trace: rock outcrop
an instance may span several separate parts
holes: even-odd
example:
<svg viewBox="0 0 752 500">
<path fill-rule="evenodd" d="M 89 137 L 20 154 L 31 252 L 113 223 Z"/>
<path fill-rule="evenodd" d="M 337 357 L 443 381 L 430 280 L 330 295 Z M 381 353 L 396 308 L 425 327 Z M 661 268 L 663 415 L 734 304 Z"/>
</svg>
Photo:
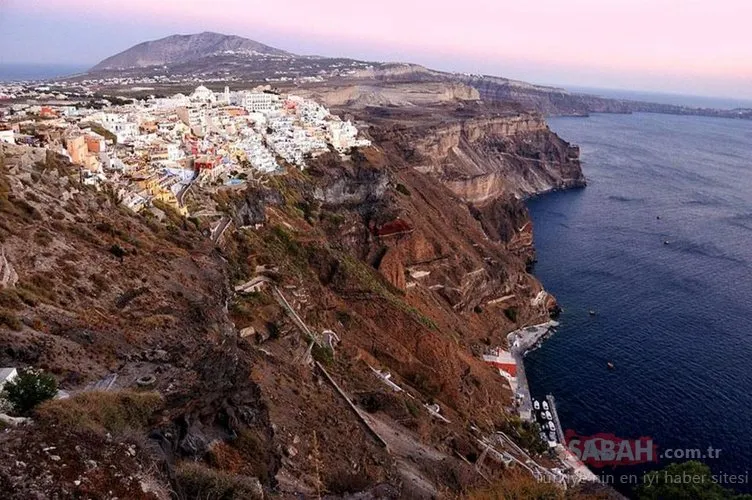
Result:
<svg viewBox="0 0 752 500">
<path fill-rule="evenodd" d="M 0 289 L 14 287 L 18 281 L 18 275 L 14 268 L 7 258 L 4 248 L 0 244 Z"/>
<path fill-rule="evenodd" d="M 461 120 L 456 123 L 434 125 L 420 131 L 420 136 L 410 139 L 415 151 L 425 159 L 424 163 L 415 167 L 424 172 L 438 176 L 457 196 L 470 203 L 476 204 L 488 202 L 503 195 L 524 197 L 554 190 L 585 186 L 585 180 L 580 167 L 578 148 L 567 143 L 551 132 L 541 115 L 534 114 L 521 114 L 512 116 Z M 404 130 L 406 136 L 412 135 L 409 130 Z"/>
<path fill-rule="evenodd" d="M 387 82 L 365 82 L 361 84 L 347 85 L 334 85 L 319 89 L 300 89 L 296 93 L 315 99 L 329 107 L 346 107 L 350 109 L 361 109 L 371 106 L 418 106 L 435 105 L 445 103 L 480 100 L 480 94 L 477 89 L 459 82 L 435 82 L 391 84 Z"/>
</svg>

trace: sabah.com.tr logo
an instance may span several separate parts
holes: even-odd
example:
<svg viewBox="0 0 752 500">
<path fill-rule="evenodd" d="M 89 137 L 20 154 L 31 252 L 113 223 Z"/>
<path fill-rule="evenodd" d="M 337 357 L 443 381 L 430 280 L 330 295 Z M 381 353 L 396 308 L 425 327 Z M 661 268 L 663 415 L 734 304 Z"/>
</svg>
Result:
<svg viewBox="0 0 752 500">
<path fill-rule="evenodd" d="M 652 438 L 642 437 L 635 439 L 624 439 L 608 433 L 600 433 L 589 436 L 581 436 L 568 429 L 565 434 L 567 450 L 583 463 L 596 467 L 635 465 L 640 463 L 657 462 L 658 458 L 657 446 L 653 442 Z"/>
<path fill-rule="evenodd" d="M 711 447 L 704 449 L 697 448 L 685 449 L 664 449 L 659 452 L 658 448 L 651 437 L 642 437 L 635 439 L 624 439 L 608 433 L 600 433 L 589 436 L 581 436 L 572 430 L 567 430 L 565 434 L 567 450 L 583 463 L 597 468 L 630 465 L 653 462 L 657 462 L 662 459 L 691 460 L 718 458 L 721 450 Z"/>
</svg>

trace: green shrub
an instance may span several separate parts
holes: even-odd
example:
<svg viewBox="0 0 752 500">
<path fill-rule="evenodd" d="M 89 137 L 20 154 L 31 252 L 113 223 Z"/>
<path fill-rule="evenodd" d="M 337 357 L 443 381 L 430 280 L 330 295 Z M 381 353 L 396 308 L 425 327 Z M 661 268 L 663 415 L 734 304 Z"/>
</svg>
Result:
<svg viewBox="0 0 752 500">
<path fill-rule="evenodd" d="M 400 183 L 399 182 L 396 186 L 396 190 L 400 193 L 406 196 L 411 196 L 411 193 L 408 188 L 404 185 Z"/>
<path fill-rule="evenodd" d="M 509 308 L 504 310 L 504 313 L 507 318 L 511 321 L 517 323 L 518 311 L 515 307 L 511 307 Z"/>
<path fill-rule="evenodd" d="M 311 354 L 312 354 L 313 359 L 325 366 L 331 365 L 334 361 L 334 352 L 330 347 L 326 346 L 321 346 L 315 343 L 314 343 Z"/>
<path fill-rule="evenodd" d="M 15 410 L 21 414 L 27 414 L 39 404 L 54 397 L 57 392 L 57 382 L 53 376 L 44 372 L 30 368 L 26 368 L 21 370 L 15 379 L 5 384 L 4 389 L 4 396 L 13 406 Z"/>
<path fill-rule="evenodd" d="M 412 416 L 412 417 L 416 418 L 420 415 L 420 410 L 416 404 L 412 401 L 406 399 L 405 404 L 405 405 L 408 411 Z"/>
<path fill-rule="evenodd" d="M 732 499 L 747 500 L 750 496 L 737 494 L 731 489 L 725 488 L 715 480 L 711 470 L 707 465 L 696 461 L 690 461 L 682 463 L 673 463 L 663 469 L 645 474 L 642 484 L 636 490 L 636 497 L 640 500 L 685 499 L 712 500 Z"/>
<path fill-rule="evenodd" d="M 548 448 L 547 444 L 540 438 L 540 428 L 538 424 L 533 422 L 522 420 L 516 416 L 507 420 L 503 430 L 512 437 L 523 448 L 533 453 L 542 454 L 546 452 Z"/>
<path fill-rule="evenodd" d="M 341 310 L 337 310 L 335 314 L 337 320 L 345 326 L 347 327 L 350 323 L 352 321 L 352 317 L 348 311 Z"/>
<path fill-rule="evenodd" d="M 127 253 L 127 251 L 120 246 L 116 244 L 113 244 L 108 251 L 122 262 L 124 257 Z"/>
<path fill-rule="evenodd" d="M 18 310 L 23 308 L 23 304 L 17 293 L 15 289 L 9 288 L 8 289 L 0 290 L 0 307 L 13 310 Z"/>
</svg>

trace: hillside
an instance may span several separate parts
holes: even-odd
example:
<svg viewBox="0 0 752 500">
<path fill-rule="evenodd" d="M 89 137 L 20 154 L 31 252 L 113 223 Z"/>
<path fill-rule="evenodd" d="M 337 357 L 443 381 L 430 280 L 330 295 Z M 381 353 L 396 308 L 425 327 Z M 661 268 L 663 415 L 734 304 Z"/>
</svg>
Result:
<svg viewBox="0 0 752 500">
<path fill-rule="evenodd" d="M 338 57 L 321 57 L 299 56 L 240 37 L 209 33 L 190 35 L 175 35 L 163 39 L 140 44 L 101 62 L 79 79 L 94 77 L 98 79 L 147 78 L 152 85 L 156 76 L 171 82 L 159 89 L 166 91 L 179 89 L 181 81 L 192 81 L 197 73 L 207 78 L 228 83 L 240 81 L 272 82 L 284 86 L 292 84 L 297 87 L 306 79 L 318 80 L 323 87 L 350 87 L 351 99 L 368 100 L 368 104 L 385 104 L 390 99 L 395 86 L 465 86 L 474 89 L 480 98 L 487 102 L 516 103 L 525 109 L 538 112 L 548 116 L 585 116 L 591 113 L 627 113 L 642 112 L 752 119 L 752 109 L 731 110 L 709 109 L 607 98 L 588 94 L 570 92 L 561 88 L 534 84 L 497 76 L 437 71 L 414 64 L 402 63 L 369 62 Z"/>
<path fill-rule="evenodd" d="M 552 485 L 535 485 L 483 455 L 479 440 L 500 428 L 527 439 L 513 417 L 512 394 L 497 372 L 477 357 L 486 347 L 502 344 L 508 331 L 549 318 L 556 301 L 535 301 L 543 287 L 526 271 L 533 254 L 529 217 L 515 194 L 583 184 L 575 152 L 546 128 L 539 116 L 521 117 L 473 107 L 462 112 L 439 105 L 418 116 L 368 108 L 375 145 L 344 159 L 330 153 L 312 161 L 310 168 L 253 182 L 245 191 L 216 193 L 213 200 L 232 223 L 215 244 L 207 237 L 208 220 L 182 217 L 165 208 L 137 216 L 114 205 L 112 196 L 79 184 L 76 169 L 60 156 L 34 148 L 4 146 L 0 152 L 0 245 L 15 278 L 2 291 L 0 333 L 2 366 L 38 366 L 53 373 L 73 399 L 48 403 L 32 416 L 33 423 L 0 433 L 0 488 L 5 498 L 70 497 L 170 498 L 247 498 L 361 494 L 363 498 L 407 498 L 454 497 L 501 480 L 510 488 L 542 488 L 553 499 L 564 495 Z M 467 176 L 488 175 L 494 171 L 508 180 L 490 185 L 484 197 L 464 195 L 451 182 Z M 403 390 L 395 393 L 373 370 L 386 370 Z M 443 420 L 433 416 L 426 405 L 438 404 Z M 472 161 L 456 161 L 476 148 Z M 473 171 L 488 162 L 490 171 Z"/>
<path fill-rule="evenodd" d="M 230 54 L 237 57 L 268 56 L 292 56 L 289 53 L 245 38 L 208 32 L 198 34 L 186 35 L 175 35 L 153 41 L 144 42 L 102 61 L 91 69 L 92 72 L 111 70 L 182 64 L 196 61 L 213 56 Z"/>
</svg>

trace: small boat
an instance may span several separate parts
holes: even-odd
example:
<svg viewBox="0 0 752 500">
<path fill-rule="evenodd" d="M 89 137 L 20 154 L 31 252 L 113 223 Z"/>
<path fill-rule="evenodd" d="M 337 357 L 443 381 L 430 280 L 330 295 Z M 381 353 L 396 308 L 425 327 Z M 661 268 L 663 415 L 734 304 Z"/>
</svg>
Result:
<svg viewBox="0 0 752 500">
<path fill-rule="evenodd" d="M 550 421 L 553 419 L 552 415 L 550 411 L 546 411 L 545 414 L 545 418 Z"/>
<path fill-rule="evenodd" d="M 589 313 L 590 316 L 594 316 L 596 315 L 596 311 L 594 310 L 590 310 Z"/>
<path fill-rule="evenodd" d="M 549 410 L 549 406 L 547 402 L 544 401 L 542 404 L 543 409 L 544 411 L 548 411 Z"/>
<path fill-rule="evenodd" d="M 668 240 L 666 240 L 662 243 L 665 245 L 670 245 L 670 241 Z"/>
<path fill-rule="evenodd" d="M 533 404 L 535 410 L 539 410 L 540 408 L 540 404 L 536 399 Z"/>
<path fill-rule="evenodd" d="M 548 427 L 551 431 L 555 431 L 555 426 L 553 422 L 548 422 Z"/>
<path fill-rule="evenodd" d="M 614 370 L 615 368 L 615 366 L 613 362 L 609 361 L 608 363 L 607 361 L 607 366 L 609 370 Z"/>
</svg>

